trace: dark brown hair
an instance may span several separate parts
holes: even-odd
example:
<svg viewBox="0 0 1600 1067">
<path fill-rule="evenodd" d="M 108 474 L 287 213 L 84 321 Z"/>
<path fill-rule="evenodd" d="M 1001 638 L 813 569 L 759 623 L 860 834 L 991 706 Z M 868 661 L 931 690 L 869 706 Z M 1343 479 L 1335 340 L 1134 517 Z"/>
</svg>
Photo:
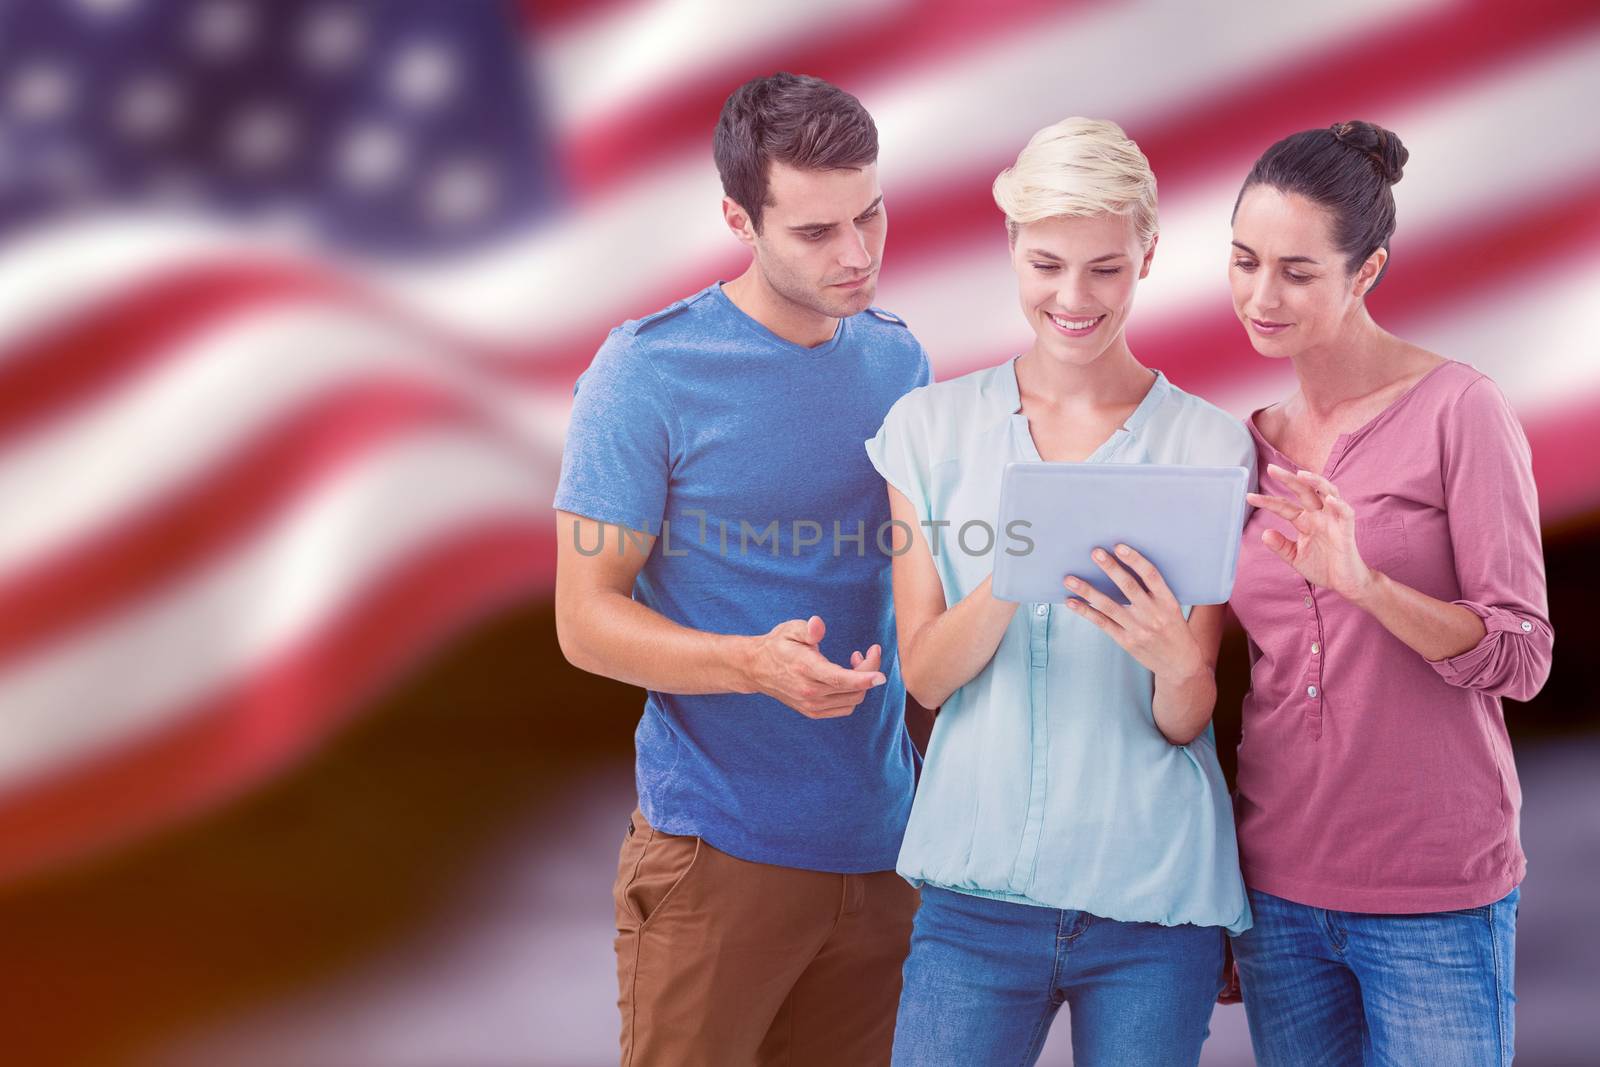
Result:
<svg viewBox="0 0 1600 1067">
<path fill-rule="evenodd" d="M 748 212 L 755 232 L 761 233 L 763 209 L 770 201 L 769 184 L 770 162 L 777 161 L 797 168 L 817 170 L 864 167 L 876 161 L 878 153 L 877 127 L 856 97 L 819 78 L 782 72 L 745 82 L 728 97 L 718 121 L 713 140 L 713 154 L 725 194 Z"/>
<path fill-rule="evenodd" d="M 1345 255 L 1347 271 L 1354 272 L 1375 250 L 1387 247 L 1396 225 L 1395 203 L 1390 187 L 1401 179 L 1409 154 L 1395 133 L 1365 121 L 1346 121 L 1328 128 L 1301 131 L 1276 142 L 1257 160 L 1242 186 L 1234 210 L 1235 215 L 1245 192 L 1256 184 L 1303 196 L 1328 210 L 1333 220 L 1333 238 L 1340 252 Z M 1375 287 L 1387 269 L 1387 261 L 1370 288 Z"/>
</svg>

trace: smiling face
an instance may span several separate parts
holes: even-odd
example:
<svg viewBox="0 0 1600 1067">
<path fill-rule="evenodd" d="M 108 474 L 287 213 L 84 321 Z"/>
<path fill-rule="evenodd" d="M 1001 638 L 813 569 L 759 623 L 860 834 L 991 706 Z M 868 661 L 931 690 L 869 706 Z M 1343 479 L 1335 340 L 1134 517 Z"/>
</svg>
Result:
<svg viewBox="0 0 1600 1067">
<path fill-rule="evenodd" d="M 1012 245 L 1012 262 L 1018 278 L 1020 305 L 1036 335 L 1036 348 L 1042 353 L 1082 367 L 1116 347 L 1125 346 L 1123 337 L 1138 280 L 1148 275 L 1155 242 L 1147 250 L 1140 245 L 1131 216 L 1116 214 L 1086 216 L 1056 216 L 1018 226 Z"/>
<path fill-rule="evenodd" d="M 1234 309 L 1258 353 L 1271 357 L 1287 357 L 1335 343 L 1363 308 L 1364 297 L 1388 254 L 1379 248 L 1353 274 L 1333 239 L 1332 218 L 1328 211 L 1307 198 L 1258 183 L 1246 190 L 1235 213 L 1229 272 Z"/>
<path fill-rule="evenodd" d="M 887 228 L 875 163 L 858 169 L 804 170 L 776 162 L 770 163 L 769 200 L 762 213 L 762 231 L 756 235 L 745 218 L 741 237 L 754 251 L 757 265 L 769 289 L 800 308 L 833 318 L 846 318 L 865 310 L 874 299 Z M 734 212 L 743 213 L 732 201 L 725 202 Z"/>
</svg>

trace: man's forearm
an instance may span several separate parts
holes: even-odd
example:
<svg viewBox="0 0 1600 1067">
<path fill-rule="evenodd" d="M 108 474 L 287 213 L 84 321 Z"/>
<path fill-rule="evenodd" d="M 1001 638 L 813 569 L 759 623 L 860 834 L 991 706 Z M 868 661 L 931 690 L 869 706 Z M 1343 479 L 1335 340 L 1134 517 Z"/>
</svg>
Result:
<svg viewBox="0 0 1600 1067">
<path fill-rule="evenodd" d="M 561 621 L 558 628 L 562 651 L 570 663 L 586 671 L 659 692 L 681 694 L 745 693 L 755 691 L 749 680 L 748 659 L 754 639 L 746 636 L 708 633 L 679 625 L 630 597 L 608 592 L 595 597 Z"/>
</svg>

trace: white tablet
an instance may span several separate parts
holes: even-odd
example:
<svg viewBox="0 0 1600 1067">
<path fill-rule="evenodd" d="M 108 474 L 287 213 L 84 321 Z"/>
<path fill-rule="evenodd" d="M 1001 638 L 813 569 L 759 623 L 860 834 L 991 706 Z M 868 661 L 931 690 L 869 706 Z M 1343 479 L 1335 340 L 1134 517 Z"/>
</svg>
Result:
<svg viewBox="0 0 1600 1067">
<path fill-rule="evenodd" d="M 1221 604 L 1229 598 L 1233 585 L 1245 510 L 1248 470 L 1241 467 L 1093 463 L 1011 462 L 1004 468 L 994 552 L 993 591 L 998 598 L 1027 603 L 1063 602 L 1069 594 L 1061 581 L 1071 573 L 1124 604 L 1127 600 L 1090 556 L 1096 546 L 1111 551 L 1118 542 L 1130 545 L 1154 563 L 1181 605 Z"/>
</svg>

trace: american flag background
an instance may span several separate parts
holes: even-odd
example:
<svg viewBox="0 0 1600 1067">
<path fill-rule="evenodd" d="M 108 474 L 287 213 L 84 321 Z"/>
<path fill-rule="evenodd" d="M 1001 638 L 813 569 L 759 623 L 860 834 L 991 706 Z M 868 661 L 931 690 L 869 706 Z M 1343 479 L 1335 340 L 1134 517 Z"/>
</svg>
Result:
<svg viewBox="0 0 1600 1067">
<path fill-rule="evenodd" d="M 1357 117 L 1393 128 L 1410 148 L 1389 274 L 1369 303 L 1388 330 L 1490 373 L 1513 401 L 1531 438 L 1550 553 L 1558 664 L 1549 690 L 1518 716 L 1531 873 L 1518 973 L 1525 1063 L 1579 1062 L 1592 1051 L 1599 932 L 1580 905 L 1600 868 L 1593 668 L 1586 665 L 1600 508 L 1600 5 L 1591 0 L 1347 0 L 1339 4 L 1076 0 L 593 0 L 0 0 L 0 962 L 0 1061 L 26 1063 L 588 1065 L 615 1059 L 608 870 L 630 801 L 629 747 L 640 694 L 572 671 L 553 642 L 553 493 L 573 384 L 609 328 L 743 270 L 745 259 L 722 225 L 709 134 L 731 88 L 779 68 L 826 77 L 859 96 L 878 122 L 889 237 L 877 303 L 907 319 L 944 379 L 1000 361 L 1028 341 L 989 184 L 1036 129 L 1071 114 L 1114 119 L 1145 149 L 1160 182 L 1161 242 L 1129 335 L 1138 358 L 1240 416 L 1292 389 L 1291 371 L 1258 358 L 1232 316 L 1225 283 L 1229 209 L 1254 156 L 1285 133 Z M 1219 1009 L 1205 1063 L 1249 1063 L 1241 1012 Z M 1056 1039 L 1044 1062 L 1070 1062 Z"/>
</svg>

